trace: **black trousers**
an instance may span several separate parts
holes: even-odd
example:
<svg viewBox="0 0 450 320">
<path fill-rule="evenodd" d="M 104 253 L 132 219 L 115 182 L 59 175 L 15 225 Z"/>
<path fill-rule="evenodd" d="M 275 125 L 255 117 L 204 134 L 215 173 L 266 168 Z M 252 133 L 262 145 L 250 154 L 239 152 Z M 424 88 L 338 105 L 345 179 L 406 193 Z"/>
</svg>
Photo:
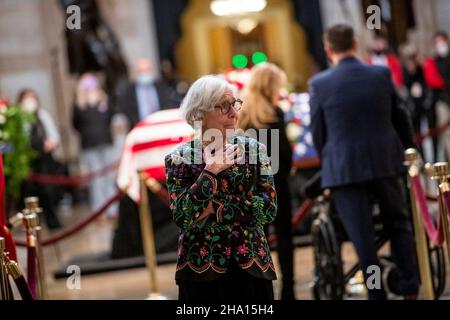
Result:
<svg viewBox="0 0 450 320">
<path fill-rule="evenodd" d="M 282 287 L 281 296 L 282 300 L 291 300 L 295 299 L 294 288 L 294 251 L 292 225 L 291 221 L 292 219 L 292 211 L 291 198 L 287 184 L 288 184 L 288 176 L 283 176 L 280 180 L 279 176 L 275 176 L 275 185 L 277 188 L 278 206 L 277 215 L 273 223 L 277 239 L 277 247 L 276 247 L 282 275 Z M 285 186 L 283 187 L 279 187 L 277 186 Z"/>
<path fill-rule="evenodd" d="M 437 119 L 436 106 L 438 101 L 436 100 L 432 105 L 431 109 L 426 109 L 422 111 L 422 112 L 415 121 L 416 132 L 420 132 L 420 123 L 422 119 L 422 117 L 425 117 L 428 126 L 428 130 L 435 129 L 437 126 Z M 437 135 L 432 137 L 433 151 L 433 157 L 432 162 L 436 162 L 437 161 L 438 151 L 438 143 L 439 139 Z"/>
<path fill-rule="evenodd" d="M 350 239 L 353 243 L 363 269 L 366 280 L 373 273 L 367 273 L 368 267 L 374 265 L 381 267 L 377 255 L 374 228 L 372 218 L 372 213 L 369 196 L 373 195 L 379 203 L 383 227 L 390 240 L 391 252 L 398 269 L 399 280 L 398 285 L 399 292 L 404 295 L 418 294 L 418 278 L 417 263 L 411 222 L 406 201 L 405 189 L 401 178 L 386 178 L 377 180 L 334 188 L 332 193 L 339 216 Z M 369 299 L 386 299 L 384 288 L 369 290 Z"/>
<path fill-rule="evenodd" d="M 248 301 L 254 301 L 261 302 L 274 300 L 273 287 L 272 281 L 255 277 L 236 266 L 232 266 L 224 277 L 211 281 L 200 282 L 184 281 L 178 280 L 177 283 L 179 287 L 179 295 L 178 299 L 181 301 L 194 302 L 204 302 L 219 303 L 223 301 L 243 302 Z"/>
</svg>

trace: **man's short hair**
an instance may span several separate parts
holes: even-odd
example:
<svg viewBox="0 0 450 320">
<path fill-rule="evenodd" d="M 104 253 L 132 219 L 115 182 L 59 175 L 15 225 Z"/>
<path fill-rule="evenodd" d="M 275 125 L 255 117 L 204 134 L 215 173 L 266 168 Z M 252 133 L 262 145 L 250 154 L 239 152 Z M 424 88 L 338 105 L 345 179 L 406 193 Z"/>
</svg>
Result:
<svg viewBox="0 0 450 320">
<path fill-rule="evenodd" d="M 353 49 L 354 45 L 354 31 L 351 26 L 342 24 L 338 24 L 333 26 L 326 30 L 324 35 L 324 39 L 335 53 L 342 53 Z"/>
</svg>

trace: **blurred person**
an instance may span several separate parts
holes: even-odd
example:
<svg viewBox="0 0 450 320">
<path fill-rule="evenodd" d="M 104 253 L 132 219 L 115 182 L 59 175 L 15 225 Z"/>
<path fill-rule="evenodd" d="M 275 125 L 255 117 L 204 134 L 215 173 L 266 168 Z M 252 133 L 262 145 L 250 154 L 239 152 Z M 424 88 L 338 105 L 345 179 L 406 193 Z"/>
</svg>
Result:
<svg viewBox="0 0 450 320">
<path fill-rule="evenodd" d="M 276 276 L 268 242 L 264 233 L 264 226 L 275 218 L 277 207 L 277 201 L 270 161 L 266 152 L 266 147 L 254 139 L 234 134 L 236 127 L 241 100 L 234 98 L 233 89 L 225 80 L 215 76 L 203 76 L 191 86 L 181 106 L 182 113 L 188 123 L 197 131 L 194 139 L 177 147 L 173 152 L 165 157 L 167 184 L 170 197 L 170 206 L 175 223 L 180 227 L 176 280 L 179 290 L 179 299 L 186 301 L 266 301 L 273 300 L 273 282 Z"/>
<path fill-rule="evenodd" d="M 369 66 L 356 59 L 356 42 L 352 27 L 345 25 L 336 25 L 326 31 L 324 36 L 325 52 L 335 67 L 318 74 L 310 80 L 311 128 L 314 144 L 320 156 L 322 168 L 322 187 L 331 189 L 334 202 L 340 219 L 358 255 L 366 282 L 370 275 L 368 271 L 370 266 L 377 266 L 382 269 L 377 253 L 370 197 L 374 197 L 379 206 L 383 227 L 390 241 L 392 255 L 397 266 L 398 280 L 396 291 L 407 299 L 416 299 L 419 287 L 413 233 L 404 190 L 403 177 L 405 170 L 403 163 L 405 149 L 412 140 L 412 133 L 396 123 L 407 118 L 398 119 L 395 88 L 392 82 L 390 70 L 382 66 Z M 368 288 L 368 299 L 387 299 L 385 288 Z"/>
<path fill-rule="evenodd" d="M 436 113 L 430 102 L 430 91 L 426 83 L 424 73 L 424 69 L 418 58 L 417 49 L 413 46 L 410 45 L 403 48 L 403 75 L 405 88 L 407 91 L 407 97 L 412 107 L 412 120 L 415 134 L 421 134 L 421 127 L 422 119 L 426 119 L 428 128 L 434 128 L 436 125 Z M 433 141 L 434 159 L 436 159 L 438 147 L 438 138 L 433 136 L 432 141 Z"/>
<path fill-rule="evenodd" d="M 133 70 L 133 82 L 128 82 L 115 98 L 115 105 L 117 113 L 113 121 L 119 132 L 123 132 L 125 126 L 124 119 L 128 120 L 126 125 L 128 130 L 132 130 L 138 122 L 143 121 L 156 112 L 162 110 L 178 107 L 180 100 L 174 89 L 163 81 L 157 80 L 151 61 L 145 58 L 136 61 Z M 138 204 L 131 198 L 127 194 L 119 201 L 119 208 L 118 223 L 113 240 L 111 256 L 114 259 L 125 258 L 135 256 L 143 255 L 142 241 L 140 234 L 141 229 L 140 225 Z M 163 229 L 167 222 L 164 217 L 167 217 L 166 212 L 167 205 L 153 194 L 149 191 L 149 197 L 150 207 L 152 212 L 158 212 L 155 216 L 154 227 L 160 229 L 154 231 L 158 235 L 161 229 Z M 115 137 L 115 149 L 121 151 L 125 137 L 120 134 Z M 160 245 L 161 241 L 157 245 L 157 251 L 162 248 L 167 251 L 168 246 Z"/>
<path fill-rule="evenodd" d="M 445 122 L 441 120 L 448 117 L 448 113 L 450 102 L 450 61 L 449 38 L 448 34 L 443 31 L 439 31 L 434 34 L 433 41 L 434 57 L 427 58 L 424 63 L 424 74 L 426 83 L 431 91 L 431 98 L 429 104 L 429 116 L 431 120 L 429 121 L 430 129 L 438 127 L 440 122 Z M 440 137 L 434 137 L 433 141 L 436 140 L 433 163 L 437 161 L 438 148 L 437 147 L 437 139 Z M 439 101 L 445 104 L 444 108 L 438 108 Z"/>
<path fill-rule="evenodd" d="M 161 63 L 161 74 L 162 78 L 161 81 L 168 86 L 177 93 L 178 99 L 182 99 L 186 93 L 189 87 L 188 83 L 179 79 L 170 60 L 165 59 Z"/>
<path fill-rule="evenodd" d="M 157 79 L 151 61 L 145 58 L 141 58 L 135 62 L 133 70 L 133 81 L 127 83 L 115 98 L 115 109 L 117 113 L 114 118 L 114 126 L 118 132 L 123 132 L 125 124 L 129 131 L 134 128 L 138 122 L 143 121 L 149 116 L 158 111 L 178 107 L 180 100 L 174 90 L 162 81 Z M 137 203 L 126 194 L 119 202 L 119 206 L 118 223 L 113 240 L 111 257 L 117 259 L 135 256 L 139 256 L 143 254 L 142 240 L 140 236 L 140 229 L 139 208 Z M 149 191 L 149 199 L 152 212 L 158 212 L 154 217 L 154 224 L 155 228 L 160 228 L 167 223 L 163 218 L 166 217 L 166 204 Z M 121 151 L 125 137 L 120 134 L 115 138 L 115 149 Z M 123 119 L 127 119 L 127 124 L 124 123 Z M 168 246 L 161 246 L 166 249 Z"/>
<path fill-rule="evenodd" d="M 73 115 L 72 119 L 73 125 L 80 135 L 81 145 L 81 163 L 84 168 L 94 173 L 100 171 L 114 162 L 111 128 L 111 121 L 113 113 L 108 104 L 108 100 L 105 93 L 102 89 L 99 81 L 93 74 L 85 73 L 80 77 L 76 91 L 76 99 L 73 109 Z M 114 172 L 109 171 L 95 177 L 89 184 L 90 206 L 93 211 L 98 210 L 108 199 L 114 195 L 116 189 L 114 176 Z M 110 217 L 116 214 L 117 207 L 114 205 L 108 208 L 107 213 Z"/>
<path fill-rule="evenodd" d="M 407 94 L 409 99 L 412 103 L 412 110 L 414 129 L 415 133 L 421 133 L 421 118 L 427 114 L 425 105 L 427 94 L 427 89 L 422 65 L 418 58 L 417 49 L 410 45 L 403 48 L 403 75 L 405 88 L 407 89 Z M 427 120 L 430 121 L 428 118 L 427 116 Z"/>
<path fill-rule="evenodd" d="M 178 83 L 178 80 L 176 75 L 172 64 L 169 60 L 165 59 L 163 60 L 162 60 L 160 65 L 161 73 L 161 81 L 170 87 L 175 91 Z"/>
<path fill-rule="evenodd" d="M 60 137 L 52 118 L 48 111 L 41 107 L 39 98 L 36 92 L 30 89 L 24 89 L 18 94 L 17 102 L 24 110 L 35 115 L 36 121 L 31 125 L 30 134 L 31 147 L 37 152 L 37 157 L 31 162 L 31 168 L 34 173 L 45 174 L 54 174 L 53 170 L 55 163 L 52 153 L 56 147 L 60 142 Z M 54 229 L 61 228 L 61 224 L 56 214 L 54 205 L 57 201 L 54 197 L 55 193 L 54 186 L 29 181 L 25 181 L 22 190 L 22 197 L 38 196 L 40 201 L 40 204 L 43 209 L 46 224 L 49 229 Z"/>
<path fill-rule="evenodd" d="M 289 176 L 292 165 L 292 150 L 287 136 L 283 110 L 278 106 L 280 95 L 280 89 L 285 85 L 286 75 L 279 67 L 270 63 L 262 63 L 253 67 L 250 78 L 244 90 L 244 102 L 241 111 L 239 112 L 238 127 L 245 131 L 249 129 L 268 129 L 266 142 L 260 134 L 256 137 L 262 143 L 267 143 L 267 148 L 273 166 L 276 158 L 278 171 L 273 175 L 277 192 L 278 202 L 278 211 L 277 216 L 273 222 L 277 239 L 277 250 L 282 273 L 282 283 L 281 300 L 295 300 L 294 287 L 293 237 L 291 221 L 292 215 L 291 199 L 289 185 Z M 279 137 L 279 141 L 272 141 L 272 135 Z M 277 143 L 276 148 L 272 143 Z M 274 150 L 279 151 L 275 155 Z"/>
<path fill-rule="evenodd" d="M 381 36 L 376 36 L 373 40 L 370 46 L 369 52 L 369 56 L 367 58 L 367 62 L 372 65 L 384 66 L 390 69 L 391 73 L 391 76 L 396 88 L 399 90 L 403 88 L 403 83 L 402 66 L 399 58 L 395 54 L 391 52 L 387 39 Z"/>
<path fill-rule="evenodd" d="M 450 60 L 449 37 L 447 33 L 443 31 L 437 31 L 433 38 L 434 57 L 426 59 L 425 64 L 425 75 L 427 83 L 434 92 L 435 94 L 435 100 L 439 99 L 449 104 L 450 82 Z"/>
<path fill-rule="evenodd" d="M 113 159 L 119 160 L 122 154 L 122 153 L 127 135 L 130 130 L 128 120 L 123 114 L 115 114 L 111 120 L 111 129 L 113 144 Z"/>
<path fill-rule="evenodd" d="M 130 129 L 147 116 L 157 111 L 171 108 L 175 108 L 179 106 L 180 100 L 175 90 L 163 82 L 157 80 L 154 71 L 151 61 L 145 58 L 138 59 L 134 66 L 134 78 L 133 82 L 129 83 L 117 97 L 117 111 L 125 115 L 128 119 Z"/>
</svg>

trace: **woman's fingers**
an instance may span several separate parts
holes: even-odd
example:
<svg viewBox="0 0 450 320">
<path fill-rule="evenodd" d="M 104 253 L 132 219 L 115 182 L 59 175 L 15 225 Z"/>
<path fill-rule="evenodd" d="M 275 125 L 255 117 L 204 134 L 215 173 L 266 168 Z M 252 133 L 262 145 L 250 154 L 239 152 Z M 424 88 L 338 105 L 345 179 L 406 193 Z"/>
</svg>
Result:
<svg viewBox="0 0 450 320">
<path fill-rule="evenodd" d="M 211 146 L 207 146 L 204 150 L 206 154 L 206 159 L 205 159 L 207 163 L 215 164 L 224 170 L 235 164 L 239 164 L 244 162 L 244 153 L 240 150 L 238 145 L 232 144 L 225 144 L 223 149 L 219 150 L 216 150 L 214 154 L 212 154 L 212 150 Z"/>
</svg>

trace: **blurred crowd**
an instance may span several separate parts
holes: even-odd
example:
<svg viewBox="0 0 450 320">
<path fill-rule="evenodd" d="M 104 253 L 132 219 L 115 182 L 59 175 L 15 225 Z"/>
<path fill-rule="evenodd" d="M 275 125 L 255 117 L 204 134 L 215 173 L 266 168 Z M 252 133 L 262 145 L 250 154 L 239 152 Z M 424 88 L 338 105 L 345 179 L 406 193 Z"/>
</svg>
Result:
<svg viewBox="0 0 450 320">
<path fill-rule="evenodd" d="M 418 48 L 411 44 L 405 44 L 398 49 L 399 54 L 397 55 L 392 51 L 386 39 L 382 37 L 375 38 L 370 48 L 370 54 L 367 59 L 368 64 L 381 65 L 388 67 L 391 71 L 393 81 L 398 91 L 399 95 L 407 105 L 410 112 L 414 129 L 416 134 L 438 127 L 440 123 L 447 118 L 448 108 L 450 104 L 449 98 L 450 82 L 450 70 L 449 37 L 447 33 L 443 31 L 437 31 L 433 37 L 431 44 L 434 52 L 433 56 L 425 57 L 420 57 Z M 432 150 L 431 154 L 427 155 L 427 161 L 432 162 L 438 160 L 438 154 L 439 148 L 437 135 L 432 137 Z"/>
<path fill-rule="evenodd" d="M 81 173 L 98 173 L 111 166 L 112 170 L 95 176 L 88 185 L 89 201 L 90 209 L 96 212 L 116 191 L 114 164 L 118 164 L 126 134 L 140 121 L 150 114 L 163 109 L 178 107 L 187 88 L 187 84 L 178 80 L 174 74 L 172 66 L 167 60 L 161 63 L 161 78 L 157 80 L 151 61 L 143 58 L 135 62 L 131 79 L 125 83 L 121 84 L 115 92 L 106 92 L 105 87 L 102 83 L 100 74 L 90 73 L 81 74 L 77 82 L 74 94 L 71 118 L 72 127 L 79 136 L 79 151 L 78 164 Z M 31 147 L 38 153 L 31 165 L 31 170 L 35 173 L 53 175 L 69 176 L 68 165 L 55 160 L 54 151 L 61 143 L 61 137 L 54 120 L 46 107 L 41 104 L 37 93 L 32 89 L 27 88 L 20 91 L 17 98 L 17 103 L 26 111 L 35 115 L 35 120 L 28 129 Z M 30 181 L 23 183 L 21 199 L 28 196 L 38 196 L 45 215 L 48 228 L 56 229 L 61 227 L 61 223 L 55 212 L 55 208 L 61 198 L 63 187 Z M 114 218 L 117 214 L 117 205 L 108 207 L 107 215 Z"/>
</svg>

